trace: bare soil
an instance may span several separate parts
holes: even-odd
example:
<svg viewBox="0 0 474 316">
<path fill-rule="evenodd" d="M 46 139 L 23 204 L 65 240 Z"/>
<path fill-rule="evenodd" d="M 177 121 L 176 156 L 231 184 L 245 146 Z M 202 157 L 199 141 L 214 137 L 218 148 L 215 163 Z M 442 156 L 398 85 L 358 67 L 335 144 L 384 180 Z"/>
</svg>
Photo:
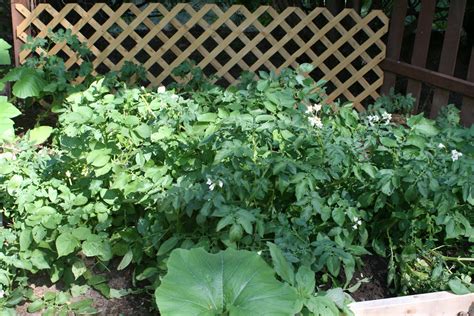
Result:
<svg viewBox="0 0 474 316">
<path fill-rule="evenodd" d="M 359 280 L 368 277 L 371 279 L 368 283 L 362 283 L 358 290 L 350 294 L 355 301 L 363 301 L 380 299 L 394 296 L 390 294 L 387 284 L 387 261 L 383 258 L 376 256 L 366 256 L 362 259 L 365 265 L 354 273 L 354 278 Z"/>
<path fill-rule="evenodd" d="M 73 299 L 72 301 L 77 301 L 88 298 L 92 298 L 94 302 L 93 306 L 99 312 L 94 315 L 107 316 L 125 316 L 130 315 L 139 316 L 156 315 L 157 313 L 152 311 L 152 306 L 151 297 L 145 293 L 140 295 L 136 294 L 131 294 L 115 299 L 108 299 L 94 289 L 90 288 L 85 294 Z M 104 273 L 95 273 L 101 274 L 107 277 L 110 288 L 117 289 L 128 289 L 132 287 L 132 270 L 128 269 L 121 271 L 112 269 Z M 64 286 L 60 283 L 56 284 L 52 284 L 47 277 L 42 276 L 33 278 L 30 285 L 36 297 L 42 297 L 47 292 L 54 292 L 64 290 Z M 34 313 L 28 313 L 27 310 L 29 303 L 25 303 L 17 307 L 16 311 L 18 316 L 29 316 L 36 315 L 40 316 L 42 312 Z"/>
</svg>

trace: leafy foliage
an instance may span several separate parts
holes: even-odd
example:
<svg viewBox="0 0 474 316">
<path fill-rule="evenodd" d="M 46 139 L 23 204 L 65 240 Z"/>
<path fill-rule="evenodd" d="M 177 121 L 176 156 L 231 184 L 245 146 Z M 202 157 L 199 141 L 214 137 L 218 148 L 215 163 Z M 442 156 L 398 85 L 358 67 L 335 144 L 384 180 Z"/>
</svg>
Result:
<svg viewBox="0 0 474 316">
<path fill-rule="evenodd" d="M 408 115 L 413 112 L 415 99 L 409 94 L 407 95 L 395 94 L 393 87 L 390 91 L 389 95 L 383 95 L 376 100 L 374 104 L 369 107 L 369 111 L 386 111 L 389 113 L 396 113 Z"/>
<path fill-rule="evenodd" d="M 419 115 L 409 117 L 406 126 L 394 125 L 385 111 L 376 119 L 360 115 L 349 106 L 331 107 L 322 103 L 322 82 L 316 83 L 302 74 L 310 67 L 305 65 L 297 71 L 285 70 L 279 76 L 262 72 L 257 80 L 249 76 L 236 87 L 225 88 L 197 83 L 191 89 L 177 85 L 176 90 L 133 88 L 103 78 L 92 83 L 88 89 L 70 94 L 58 110 L 60 120 L 49 146 L 38 146 L 52 130 L 45 128 L 30 131 L 25 137 L 16 137 L 10 132 L 5 139 L 0 161 L 0 198 L 5 225 L 0 231 L 0 283 L 9 298 L 31 273 L 46 272 L 52 281 L 86 282 L 109 297 L 111 292 L 104 280 L 94 275 L 83 261 L 84 256 L 106 266 L 113 257 L 122 257 L 119 270 L 132 266 L 137 280 L 150 282 L 152 289 L 159 285 L 159 277 L 166 269 L 165 260 L 174 248 L 202 248 L 212 253 L 229 248 L 255 252 L 267 249 L 267 240 L 278 276 L 306 296 L 305 308 L 316 315 L 344 307 L 341 290 L 351 287 L 353 274 L 363 255 L 373 252 L 390 260 L 389 281 L 395 292 L 406 293 L 452 288 L 458 292 L 473 291 L 470 277 L 473 248 L 466 246 L 473 242 L 472 213 L 474 202 L 474 130 L 460 127 L 452 110 L 446 113 L 450 118 L 436 123 Z M 310 293 L 312 274 L 335 289 L 327 293 Z M 5 110 L 1 117 L 8 123 L 18 112 Z M 339 299 L 326 300 L 327 294 Z"/>
<path fill-rule="evenodd" d="M 46 112 L 41 115 L 46 116 L 51 115 L 51 110 L 55 111 L 61 107 L 65 97 L 72 93 L 85 90 L 96 79 L 90 58 L 92 53 L 85 44 L 80 42 L 76 35 L 72 35 L 71 30 L 60 30 L 56 32 L 49 32 L 47 39 L 39 38 L 29 38 L 23 49 L 34 53 L 32 57 L 28 58 L 23 65 L 12 69 L 6 73 L 0 81 L 0 90 L 8 82 L 12 82 L 12 94 L 18 99 L 22 100 L 27 107 L 33 105 L 44 107 Z M 142 66 L 138 66 L 130 62 L 126 62 L 119 72 L 111 72 L 105 75 L 107 84 L 112 87 L 118 82 L 141 83 L 146 77 L 146 72 Z M 77 60 L 76 65 L 71 67 L 67 66 L 63 58 L 50 52 L 51 45 L 61 43 L 68 46 L 72 54 L 76 54 Z M 10 59 L 9 54 L 10 45 L 4 41 L 0 39 L 0 65 Z"/>
</svg>

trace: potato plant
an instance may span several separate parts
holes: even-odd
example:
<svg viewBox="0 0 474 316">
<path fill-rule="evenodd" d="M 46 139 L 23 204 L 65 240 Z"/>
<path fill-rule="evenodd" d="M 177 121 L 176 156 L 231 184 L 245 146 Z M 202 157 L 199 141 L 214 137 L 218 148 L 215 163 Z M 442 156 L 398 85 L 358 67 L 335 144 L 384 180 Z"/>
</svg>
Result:
<svg viewBox="0 0 474 316">
<path fill-rule="evenodd" d="M 453 108 L 444 121 L 435 122 L 418 115 L 409 117 L 406 127 L 391 123 L 391 116 L 379 105 L 377 114 L 359 114 L 348 105 L 338 107 L 324 104 L 322 82 L 317 83 L 303 75 L 312 68 L 304 64 L 296 71 L 286 70 L 280 75 L 261 73 L 259 79 L 248 77 L 238 86 L 225 89 L 210 84 L 194 85 L 192 89 L 177 86 L 177 90 L 135 88 L 98 79 L 86 90 L 70 94 L 58 109 L 58 123 L 48 144 L 40 146 L 50 134 L 44 129 L 37 140 L 31 135 L 4 138 L 0 163 L 0 204 L 4 218 L 0 234 L 0 285 L 4 294 L 0 304 L 12 306 L 8 299 L 30 274 L 46 272 L 54 283 L 60 279 L 68 284 L 84 280 L 107 296 L 111 291 L 104 282 L 99 282 L 84 261 L 87 256 L 106 266 L 114 257 L 121 259 L 118 270 L 133 267 L 137 281 L 149 281 L 151 293 L 159 285 L 170 253 L 175 248 L 203 248 L 212 254 L 228 248 L 258 252 L 269 261 L 268 240 L 282 252 L 282 257 L 296 268 L 305 267 L 316 275 L 316 286 L 350 288 L 355 269 L 363 263 L 362 256 L 370 253 L 389 258 L 389 282 L 394 292 L 403 293 L 449 289 L 459 293 L 474 290 L 471 282 L 474 233 L 472 225 L 474 200 L 474 128 L 461 128 Z"/>
</svg>

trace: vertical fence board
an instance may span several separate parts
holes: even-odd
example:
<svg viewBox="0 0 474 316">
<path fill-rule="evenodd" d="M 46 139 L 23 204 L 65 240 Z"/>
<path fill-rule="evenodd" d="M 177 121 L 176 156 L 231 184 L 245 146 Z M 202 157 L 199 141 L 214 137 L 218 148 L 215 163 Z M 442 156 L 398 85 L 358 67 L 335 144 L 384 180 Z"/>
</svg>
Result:
<svg viewBox="0 0 474 316">
<path fill-rule="evenodd" d="M 395 2 L 390 23 L 389 29 L 389 33 L 387 43 L 387 52 L 386 57 L 394 60 L 398 60 L 400 55 L 403 39 L 404 27 L 404 23 L 407 10 L 407 0 L 400 0 Z M 386 73 L 384 79 L 384 83 L 381 90 L 381 94 L 388 94 L 391 88 L 394 87 L 396 80 L 396 74 L 392 73 Z"/>
<path fill-rule="evenodd" d="M 462 123 L 467 126 L 474 124 L 474 98 L 466 97 L 465 98 L 464 96 L 460 114 L 461 116 Z M 467 76 L 467 80 L 473 82 L 474 82 L 474 46 L 471 50 L 471 53 L 469 67 Z"/>
<path fill-rule="evenodd" d="M 441 73 L 453 76 L 456 63 L 459 46 L 463 20 L 466 4 L 466 0 L 454 0 L 456 1 L 451 1 L 450 6 L 447 25 L 447 29 L 444 36 L 443 45 L 441 55 L 440 63 L 438 71 Z M 440 89 L 435 91 L 429 117 L 433 118 L 437 116 L 442 106 L 447 105 L 449 97 L 449 91 Z"/>
<path fill-rule="evenodd" d="M 411 62 L 411 64 L 418 66 L 425 67 L 427 58 L 431 35 L 432 25 L 434 15 L 436 6 L 436 0 L 426 0 L 421 3 L 422 6 L 418 22 L 413 51 Z M 421 93 L 422 83 L 418 81 L 409 80 L 407 86 L 407 93 L 411 93 L 416 100 L 415 105 L 414 112 L 417 112 L 419 104 L 419 98 Z"/>
</svg>

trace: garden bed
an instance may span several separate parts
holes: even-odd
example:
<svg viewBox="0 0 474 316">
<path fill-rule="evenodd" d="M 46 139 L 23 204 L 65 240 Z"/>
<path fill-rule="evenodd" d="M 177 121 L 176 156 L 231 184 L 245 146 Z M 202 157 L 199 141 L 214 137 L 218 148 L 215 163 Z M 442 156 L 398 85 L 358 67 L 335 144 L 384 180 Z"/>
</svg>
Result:
<svg viewBox="0 0 474 316">
<path fill-rule="evenodd" d="M 140 67 L 128 65 L 124 71 L 97 80 L 90 72 L 82 85 L 74 85 L 74 78 L 90 70 L 84 62 L 81 69 L 57 78 L 64 69 L 57 59 L 44 56 L 12 71 L 6 78 L 12 82 L 13 100 L 1 99 L 0 205 L 4 224 L 0 229 L 0 306 L 11 315 L 17 306 L 32 313 L 100 313 L 111 315 L 122 312 L 174 314 L 225 313 L 255 316 L 264 311 L 283 314 L 350 315 L 351 296 L 360 301 L 444 290 L 465 294 L 474 291 L 472 280 L 474 181 L 474 129 L 460 127 L 458 110 L 447 106 L 437 122 L 419 115 L 407 116 L 402 123 L 389 112 L 410 112 L 411 98 L 388 96 L 380 99 L 364 113 L 358 113 L 349 105 L 325 105 L 323 84 L 304 77 L 313 67 L 306 64 L 295 70 L 247 76 L 237 86 L 226 89 L 211 84 L 200 71 L 185 63 L 176 71 L 185 83 L 151 90 L 123 83 Z M 58 117 L 48 125 L 19 131 L 12 121 L 30 108 L 46 102 L 41 118 Z M 56 35 L 81 50 L 87 56 L 79 42 L 67 34 Z M 44 86 L 38 83 L 61 82 L 61 86 Z"/>
</svg>

